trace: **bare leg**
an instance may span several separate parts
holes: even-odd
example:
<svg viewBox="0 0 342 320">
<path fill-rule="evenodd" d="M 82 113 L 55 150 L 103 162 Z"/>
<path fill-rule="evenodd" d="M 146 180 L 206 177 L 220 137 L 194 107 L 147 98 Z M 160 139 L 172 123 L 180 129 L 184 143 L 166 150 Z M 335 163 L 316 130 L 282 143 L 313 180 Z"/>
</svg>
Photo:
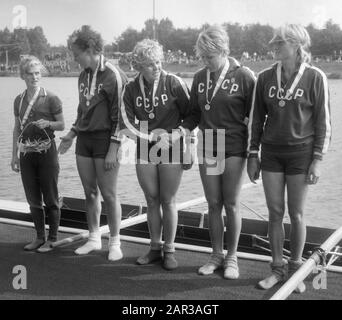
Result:
<svg viewBox="0 0 342 320">
<path fill-rule="evenodd" d="M 162 164 L 158 166 L 159 172 L 159 180 L 160 188 L 159 192 L 160 196 L 160 201 L 162 206 L 163 212 L 164 247 L 164 260 L 163 267 L 168 270 L 172 270 L 177 268 L 178 264 L 173 254 L 175 250 L 174 246 L 174 242 L 176 234 L 177 229 L 178 217 L 178 212 L 176 206 L 176 194 L 179 187 L 183 171 L 181 164 Z"/>
<path fill-rule="evenodd" d="M 304 211 L 304 207 L 308 189 L 308 186 L 305 181 L 305 175 L 293 175 L 289 176 L 286 176 L 287 185 L 288 201 L 288 208 L 289 214 L 291 221 L 291 231 L 290 235 L 291 251 L 291 259 L 295 261 L 301 260 L 306 238 L 306 225 L 303 217 Z"/>
<path fill-rule="evenodd" d="M 209 225 L 209 230 L 213 249 L 213 253 L 223 253 L 223 245 L 224 223 L 222 213 L 223 206 L 223 202 L 221 182 L 221 175 L 206 175 L 207 167 L 206 163 L 199 165 L 200 174 L 206 199 L 208 203 Z"/>
<path fill-rule="evenodd" d="M 301 266 L 302 262 L 302 256 L 304 248 L 306 237 L 306 225 L 303 217 L 304 213 L 304 207 L 308 189 L 308 186 L 305 180 L 307 176 L 303 175 L 290 175 L 286 176 L 287 185 L 288 201 L 288 209 L 291 221 L 290 243 L 291 245 L 291 258 L 289 261 L 289 277 Z M 306 288 L 304 282 L 300 282 L 294 292 L 300 293 L 304 292 Z"/>
<path fill-rule="evenodd" d="M 272 262 L 271 266 L 272 270 L 272 275 L 263 280 L 258 283 L 259 288 L 264 289 L 268 289 L 272 287 L 277 283 L 285 279 L 285 266 L 283 262 L 283 246 L 285 237 L 283 223 L 283 219 L 285 207 L 285 203 L 284 199 L 285 193 L 285 177 L 283 173 L 264 171 L 262 173 L 263 184 L 269 215 L 269 237 L 272 256 Z"/>
<path fill-rule="evenodd" d="M 123 256 L 120 246 L 120 226 L 122 213 L 121 208 L 120 202 L 117 196 L 117 183 L 119 168 L 119 166 L 107 171 L 104 168 L 104 159 L 94 159 L 95 163 L 96 173 L 98 184 L 100 190 L 104 201 L 107 212 L 108 225 L 110 230 L 110 236 L 108 244 L 109 252 L 108 259 L 112 261 L 120 260 Z"/>
<path fill-rule="evenodd" d="M 151 240 L 151 250 L 147 255 L 140 257 L 137 261 L 138 264 L 147 264 L 161 259 L 161 251 L 162 229 L 162 217 L 160 208 L 159 189 L 159 177 L 157 165 L 151 164 L 136 164 L 137 177 L 140 185 L 144 193 L 146 199 L 147 205 L 147 218 L 148 224 Z"/>
<path fill-rule="evenodd" d="M 76 157 L 77 167 L 81 180 L 84 189 L 86 204 L 86 208 L 89 232 L 99 232 L 99 224 L 101 209 L 101 203 L 100 194 L 98 189 L 96 173 L 95 163 L 94 159 L 90 158 L 84 157 L 77 155 Z"/>
<path fill-rule="evenodd" d="M 200 268 L 199 267 L 198 273 L 202 275 L 207 275 L 212 273 L 218 268 L 222 267 L 224 258 L 223 250 L 223 246 L 224 224 L 222 213 L 223 203 L 222 188 L 221 183 L 221 175 L 208 175 L 208 165 L 205 160 L 199 167 L 202 183 L 206 199 L 208 203 L 209 230 L 213 252 L 210 257 L 208 262 Z"/>
<path fill-rule="evenodd" d="M 225 170 L 222 177 L 223 193 L 223 200 L 227 218 L 226 225 L 227 256 L 224 265 L 224 277 L 227 279 L 237 279 L 239 276 L 239 271 L 236 254 L 241 230 L 241 217 L 239 207 L 240 203 L 239 199 L 242 183 L 242 173 L 245 167 L 246 161 L 244 158 L 238 157 L 231 157 L 225 160 Z"/>
<path fill-rule="evenodd" d="M 176 206 L 176 194 L 179 187 L 183 171 L 181 165 L 177 164 L 165 164 L 157 166 L 159 170 L 160 192 L 160 201 L 162 206 L 163 212 L 163 219 L 164 239 L 166 245 L 173 245 L 176 233 L 177 226 L 178 220 L 178 214 Z"/>
<path fill-rule="evenodd" d="M 110 231 L 111 236 L 118 236 L 120 231 L 121 216 L 122 214 L 120 202 L 117 196 L 117 181 L 118 177 L 119 167 L 113 168 L 112 170 L 106 171 L 104 168 L 104 159 L 95 159 L 96 173 L 98 184 L 100 190 L 106 206 L 107 211 L 108 223 Z"/>
<path fill-rule="evenodd" d="M 284 199 L 285 193 L 285 178 L 283 173 L 277 173 L 273 172 L 263 171 L 262 174 L 263 183 L 266 200 L 269 213 L 269 236 L 272 253 L 273 262 L 277 264 L 282 263 L 283 259 L 283 247 L 285 235 L 284 233 L 283 220 L 285 208 L 285 203 Z"/>
<path fill-rule="evenodd" d="M 227 249 L 229 255 L 236 255 L 241 228 L 241 217 L 239 207 L 239 199 L 242 183 L 242 173 L 245 167 L 246 161 L 244 158 L 232 157 L 227 159 L 226 158 L 225 171 L 222 178 L 223 190 L 223 198 L 224 206 L 226 211 L 227 219 L 226 231 L 227 239 Z"/>
<path fill-rule="evenodd" d="M 92 251 L 101 249 L 102 246 L 101 241 L 101 236 L 99 232 L 99 225 L 101 210 L 101 206 L 100 195 L 97 184 L 96 170 L 95 165 L 94 159 L 77 155 L 76 156 L 76 161 L 79 174 L 84 190 L 86 201 L 86 207 L 88 226 L 90 235 L 87 243 L 83 246 L 79 248 L 74 252 L 77 254 L 87 254 Z"/>
</svg>

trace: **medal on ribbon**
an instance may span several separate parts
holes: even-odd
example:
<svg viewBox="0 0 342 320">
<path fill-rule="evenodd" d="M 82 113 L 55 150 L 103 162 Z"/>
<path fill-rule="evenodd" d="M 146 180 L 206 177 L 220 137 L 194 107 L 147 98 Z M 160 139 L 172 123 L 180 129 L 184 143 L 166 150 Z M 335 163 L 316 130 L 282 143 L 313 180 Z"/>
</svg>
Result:
<svg viewBox="0 0 342 320">
<path fill-rule="evenodd" d="M 90 86 L 90 73 L 88 73 L 88 92 L 85 96 L 87 101 L 86 102 L 86 106 L 88 107 L 90 106 L 90 102 L 93 97 L 95 94 L 96 83 L 99 66 L 103 64 L 103 60 L 104 58 L 101 54 L 96 68 L 94 72 L 91 84 Z"/>
<path fill-rule="evenodd" d="M 143 103 L 145 112 L 147 112 L 149 117 L 151 120 L 155 118 L 155 113 L 154 111 L 156 106 L 154 103 L 155 99 L 155 95 L 159 84 L 160 76 L 156 79 L 155 80 L 153 84 L 152 96 L 152 100 L 150 104 L 151 105 L 147 105 L 146 100 L 146 95 L 144 87 L 143 78 L 142 74 L 140 74 L 139 78 L 139 82 L 140 90 L 142 94 L 143 98 Z"/>
<path fill-rule="evenodd" d="M 280 99 L 278 103 L 279 107 L 283 108 L 286 104 L 285 100 L 289 100 L 289 99 L 292 95 L 295 89 L 302 77 L 306 67 L 306 64 L 304 63 L 301 64 L 298 72 L 291 86 L 286 92 L 285 96 L 284 97 L 281 93 L 283 90 L 281 86 L 281 70 L 282 66 L 281 62 L 278 62 L 277 67 L 277 75 L 278 95 L 278 99 Z"/>
<path fill-rule="evenodd" d="M 229 69 L 230 64 L 228 59 L 226 59 L 225 64 L 222 70 L 218 80 L 215 87 L 211 98 L 210 100 L 210 102 L 208 97 L 210 76 L 210 72 L 208 68 L 207 67 L 206 82 L 206 101 L 205 110 L 208 111 L 211 109 L 211 103 L 212 101 L 219 89 Z"/>
</svg>

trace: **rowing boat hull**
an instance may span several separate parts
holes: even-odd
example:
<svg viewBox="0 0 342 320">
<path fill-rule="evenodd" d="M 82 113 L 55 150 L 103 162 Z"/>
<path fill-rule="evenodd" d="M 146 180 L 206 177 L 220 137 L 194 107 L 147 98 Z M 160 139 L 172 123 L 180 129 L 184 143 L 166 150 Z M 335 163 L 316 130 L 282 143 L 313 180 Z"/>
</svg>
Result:
<svg viewBox="0 0 342 320">
<path fill-rule="evenodd" d="M 208 216 L 202 213 L 180 210 L 178 216 L 178 223 L 176 237 L 176 242 L 180 243 L 205 247 L 210 247 L 210 237 L 208 227 Z M 243 252 L 257 254 L 269 254 L 269 246 L 259 239 L 267 240 L 267 235 L 268 225 L 266 221 L 251 219 L 242 219 L 242 228 L 238 251 Z M 61 203 L 61 226 L 87 230 L 87 223 L 85 211 L 85 200 L 65 197 Z M 332 229 L 309 226 L 307 228 L 307 237 L 304 252 L 304 257 L 309 257 L 312 251 L 317 247 L 335 231 Z M 147 222 L 143 222 L 121 229 L 120 233 L 127 236 L 131 236 L 149 239 L 149 234 Z M 142 206 L 122 204 L 122 220 L 147 212 L 147 208 Z M 25 221 L 32 221 L 30 214 L 17 211 L 2 209 L 0 207 L 0 217 L 10 219 Z M 284 247 L 289 251 L 289 242 L 290 224 L 284 224 L 285 232 L 285 242 Z M 106 207 L 102 203 L 102 211 L 100 221 L 100 226 L 107 225 Z M 342 265 L 341 261 L 337 260 L 336 265 Z"/>
</svg>

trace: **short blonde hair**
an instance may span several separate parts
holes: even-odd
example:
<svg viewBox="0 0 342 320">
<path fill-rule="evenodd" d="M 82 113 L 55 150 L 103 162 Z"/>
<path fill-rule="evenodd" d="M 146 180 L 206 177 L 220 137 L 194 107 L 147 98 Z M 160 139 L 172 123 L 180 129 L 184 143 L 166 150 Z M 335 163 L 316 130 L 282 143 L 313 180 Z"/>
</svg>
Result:
<svg viewBox="0 0 342 320">
<path fill-rule="evenodd" d="M 287 42 L 298 46 L 298 60 L 301 62 L 305 62 L 309 63 L 311 60 L 310 45 L 311 47 L 311 40 L 310 36 L 307 31 L 302 25 L 298 24 L 287 24 L 275 30 L 274 35 L 270 43 L 270 44 L 275 42 L 279 40 L 283 40 Z"/>
<path fill-rule="evenodd" d="M 145 65 L 155 61 L 162 61 L 164 58 L 163 47 L 157 41 L 149 39 L 144 39 L 136 44 L 133 50 L 132 55 L 132 64 L 134 68 L 138 71 L 141 71 L 142 69 Z"/>
<path fill-rule="evenodd" d="M 222 26 L 218 25 L 214 25 L 209 27 L 200 33 L 197 40 L 195 48 L 196 55 L 199 57 L 204 54 L 209 54 L 216 53 L 226 55 L 228 55 L 230 51 L 229 48 L 229 37 L 226 31 Z"/>
<path fill-rule="evenodd" d="M 40 68 L 40 72 L 44 73 L 46 69 L 45 68 L 41 62 L 37 57 L 30 55 L 31 56 L 26 56 L 22 58 L 19 65 L 20 77 L 23 78 L 23 77 L 30 67 L 37 66 Z"/>
</svg>

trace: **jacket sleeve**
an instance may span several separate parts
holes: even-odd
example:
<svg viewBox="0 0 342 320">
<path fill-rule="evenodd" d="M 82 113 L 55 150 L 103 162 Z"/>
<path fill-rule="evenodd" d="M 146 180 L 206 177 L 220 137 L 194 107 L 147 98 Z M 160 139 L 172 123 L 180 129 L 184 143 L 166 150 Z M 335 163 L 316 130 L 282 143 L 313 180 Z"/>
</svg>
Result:
<svg viewBox="0 0 342 320">
<path fill-rule="evenodd" d="M 253 92 L 252 96 L 251 107 L 249 116 L 248 127 L 248 151 L 251 156 L 258 156 L 259 148 L 263 131 L 263 129 L 267 113 L 266 105 L 263 98 L 263 88 L 262 77 L 259 75 L 256 81 Z"/>
<path fill-rule="evenodd" d="M 72 125 L 71 129 L 76 135 L 78 132 L 78 128 L 77 130 L 78 124 L 78 122 L 81 116 L 81 109 L 80 100 L 78 105 L 77 112 L 77 116 L 73 124 Z M 78 93 L 79 95 L 80 81 L 80 80 L 82 76 L 84 71 L 82 71 L 78 80 Z"/>
<path fill-rule="evenodd" d="M 109 109 L 111 120 L 112 125 L 111 130 L 111 142 L 120 143 L 119 133 L 120 129 L 119 119 L 120 119 L 121 96 L 122 96 L 123 89 L 127 80 L 119 71 L 116 67 L 107 62 L 106 65 L 112 71 L 109 81 L 110 85 L 105 88 L 107 94 L 109 98 L 110 104 Z"/>
<path fill-rule="evenodd" d="M 140 124 L 143 126 L 144 125 L 141 121 L 139 124 L 135 122 L 135 99 L 133 91 L 134 82 L 131 82 L 125 86 L 123 92 L 121 101 L 120 116 L 121 135 L 125 135 L 129 138 L 134 139 L 137 137 L 144 139 L 149 140 L 148 129 L 148 123 L 146 123 L 146 132 L 142 130 Z"/>
<path fill-rule="evenodd" d="M 193 131 L 198 125 L 200 121 L 201 117 L 201 112 L 200 107 L 198 103 L 198 96 L 197 87 L 198 89 L 197 78 L 195 74 L 195 76 L 192 85 L 190 95 L 190 111 L 183 121 L 181 126 L 185 129 L 188 129 L 189 131 Z"/>
<path fill-rule="evenodd" d="M 181 118 L 183 119 L 189 115 L 191 111 L 190 106 L 190 92 L 186 84 L 183 79 L 179 77 L 174 75 L 170 75 L 171 77 L 171 88 L 172 92 L 177 98 L 177 102 L 176 102 L 180 112 Z"/>
<path fill-rule="evenodd" d="M 314 131 L 315 135 L 314 142 L 314 158 L 321 160 L 323 156 L 327 151 L 331 140 L 331 135 L 332 131 L 331 127 L 330 106 L 328 83 L 326 75 L 320 71 L 318 75 L 315 79 L 314 88 Z"/>
<path fill-rule="evenodd" d="M 245 71 L 244 82 L 244 86 L 245 106 L 245 117 L 249 119 L 253 98 L 253 93 L 255 85 L 256 79 L 256 77 L 253 71 L 246 67 L 242 67 Z"/>
</svg>

